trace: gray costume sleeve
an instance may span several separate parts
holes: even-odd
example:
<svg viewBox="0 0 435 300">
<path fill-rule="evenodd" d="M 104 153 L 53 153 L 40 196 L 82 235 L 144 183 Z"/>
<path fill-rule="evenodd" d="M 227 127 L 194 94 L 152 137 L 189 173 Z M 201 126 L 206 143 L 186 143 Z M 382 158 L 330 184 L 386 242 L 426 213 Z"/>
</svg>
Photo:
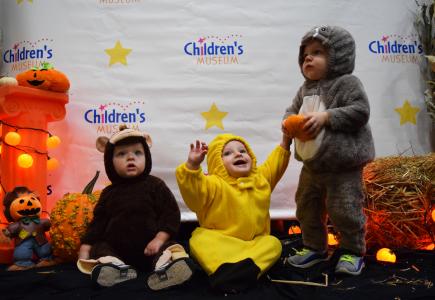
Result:
<svg viewBox="0 0 435 300">
<path fill-rule="evenodd" d="M 361 82 L 358 78 L 352 75 L 345 75 L 337 81 L 332 88 L 328 96 L 333 98 L 327 110 L 329 114 L 329 125 L 333 131 L 353 132 L 358 130 L 365 125 L 366 125 L 369 119 L 370 109 L 368 99 Z"/>
</svg>

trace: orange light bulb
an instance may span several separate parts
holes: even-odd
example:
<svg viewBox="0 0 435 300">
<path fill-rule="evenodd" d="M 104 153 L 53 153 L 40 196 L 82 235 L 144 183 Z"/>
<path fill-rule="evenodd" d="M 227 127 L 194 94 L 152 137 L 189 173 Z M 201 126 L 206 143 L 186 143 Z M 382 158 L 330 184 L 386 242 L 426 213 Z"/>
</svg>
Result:
<svg viewBox="0 0 435 300">
<path fill-rule="evenodd" d="M 301 232 L 301 230 L 299 226 L 295 225 L 291 226 L 290 226 L 288 230 L 288 234 L 291 235 L 296 234 L 300 234 Z"/>
<path fill-rule="evenodd" d="M 328 233 L 328 245 L 333 246 L 338 245 L 338 242 L 335 235 L 331 233 Z"/>
<path fill-rule="evenodd" d="M 396 261 L 396 256 L 392 250 L 388 248 L 382 248 L 376 252 L 376 259 L 379 261 L 384 262 L 395 263 Z"/>
<path fill-rule="evenodd" d="M 58 168 L 59 164 L 58 160 L 55 158 L 51 158 L 47 160 L 47 169 L 51 171 L 52 170 L 54 170 Z"/>
<path fill-rule="evenodd" d="M 47 148 L 52 149 L 57 147 L 61 142 L 60 138 L 58 136 L 54 136 L 54 135 L 47 138 Z"/>
<path fill-rule="evenodd" d="M 31 155 L 27 154 L 23 154 L 19 155 L 17 160 L 18 164 L 21 168 L 30 168 L 33 164 L 33 159 Z"/>
<path fill-rule="evenodd" d="M 8 132 L 5 137 L 5 142 L 10 145 L 14 146 L 18 145 L 21 141 L 21 135 L 16 132 Z"/>
</svg>

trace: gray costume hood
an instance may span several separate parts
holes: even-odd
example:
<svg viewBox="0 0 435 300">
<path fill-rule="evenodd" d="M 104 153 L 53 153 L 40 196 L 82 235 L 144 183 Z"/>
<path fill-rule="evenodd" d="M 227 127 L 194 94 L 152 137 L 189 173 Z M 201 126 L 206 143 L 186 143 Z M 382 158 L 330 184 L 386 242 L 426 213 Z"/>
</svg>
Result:
<svg viewBox="0 0 435 300">
<path fill-rule="evenodd" d="M 341 27 L 333 26 L 316 26 L 305 34 L 302 39 L 299 52 L 299 64 L 302 69 L 303 61 L 303 54 L 305 46 L 310 40 L 315 39 L 319 40 L 325 47 L 328 53 L 328 71 L 326 77 L 328 79 L 332 79 L 346 74 L 350 74 L 353 72 L 355 64 L 355 42 L 350 33 Z"/>
</svg>

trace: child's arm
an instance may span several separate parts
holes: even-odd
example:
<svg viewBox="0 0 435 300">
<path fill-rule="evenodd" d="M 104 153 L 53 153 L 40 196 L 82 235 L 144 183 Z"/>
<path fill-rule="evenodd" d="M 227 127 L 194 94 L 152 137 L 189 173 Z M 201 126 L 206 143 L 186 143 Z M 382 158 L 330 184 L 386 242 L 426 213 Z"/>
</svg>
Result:
<svg viewBox="0 0 435 300">
<path fill-rule="evenodd" d="M 154 255 L 158 253 L 162 245 L 165 243 L 169 240 L 170 236 L 167 232 L 161 231 L 156 234 L 156 235 L 153 240 L 150 241 L 147 245 L 144 250 L 144 255 L 149 256 Z"/>
<path fill-rule="evenodd" d="M 259 172 L 263 174 L 271 185 L 272 191 L 276 185 L 283 175 L 288 165 L 290 157 L 290 148 L 292 137 L 287 134 L 285 128 L 282 128 L 283 132 L 282 139 L 279 146 L 276 147 L 269 155 L 265 162 L 258 167 Z"/>
<path fill-rule="evenodd" d="M 200 165 L 204 159 L 208 151 L 208 146 L 203 142 L 196 140 L 195 143 L 190 144 L 190 149 L 186 163 L 184 163 L 177 167 L 176 174 L 177 183 L 184 201 L 189 208 L 195 213 L 199 213 L 204 206 L 209 200 L 210 195 L 213 195 L 216 187 L 216 182 L 210 179 L 211 176 L 205 176 L 202 171 Z"/>
<path fill-rule="evenodd" d="M 89 259 L 91 247 L 91 245 L 87 244 L 82 244 L 80 247 L 78 255 L 78 259 Z"/>
</svg>

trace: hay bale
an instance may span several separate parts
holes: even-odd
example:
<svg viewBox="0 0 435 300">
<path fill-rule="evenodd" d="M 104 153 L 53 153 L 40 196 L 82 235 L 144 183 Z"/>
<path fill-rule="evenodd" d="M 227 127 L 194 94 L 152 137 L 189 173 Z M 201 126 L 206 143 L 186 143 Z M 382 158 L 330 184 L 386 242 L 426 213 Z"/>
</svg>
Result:
<svg viewBox="0 0 435 300">
<path fill-rule="evenodd" d="M 431 212 L 435 207 L 435 152 L 424 156 L 404 157 L 400 156 L 380 158 L 368 164 L 364 169 L 363 175 L 366 192 L 366 200 L 365 211 L 368 218 L 366 239 L 368 248 L 377 248 L 381 247 L 396 248 L 404 247 L 414 249 L 424 249 L 435 242 L 435 223 L 432 219 Z"/>
</svg>

